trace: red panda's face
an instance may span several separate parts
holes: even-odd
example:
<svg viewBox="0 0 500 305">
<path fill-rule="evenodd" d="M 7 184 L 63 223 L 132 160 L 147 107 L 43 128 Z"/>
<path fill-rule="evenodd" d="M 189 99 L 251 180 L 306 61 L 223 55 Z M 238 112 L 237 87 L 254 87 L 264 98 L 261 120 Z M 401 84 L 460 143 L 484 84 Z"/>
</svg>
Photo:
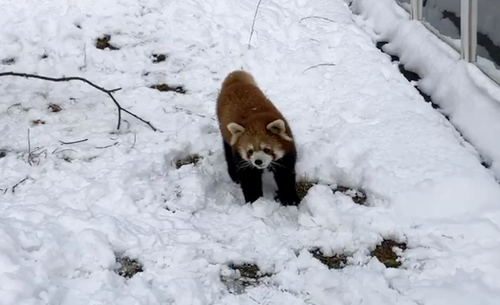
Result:
<svg viewBox="0 0 500 305">
<path fill-rule="evenodd" d="M 249 133 L 244 133 L 238 140 L 236 147 L 238 152 L 244 160 L 248 162 L 253 166 L 259 169 L 264 169 L 272 166 L 272 163 L 282 158 L 284 154 L 281 143 L 275 135 L 270 135 L 266 136 L 260 133 L 253 135 Z"/>
<path fill-rule="evenodd" d="M 231 134 L 231 144 L 241 156 L 246 161 L 251 165 L 259 169 L 264 169 L 273 166 L 273 162 L 277 161 L 283 157 L 285 153 L 283 143 L 289 141 L 293 141 L 286 131 L 285 124 L 282 119 L 276 119 L 270 122 L 266 122 L 261 120 L 255 120 L 243 126 L 233 122 L 227 125 L 227 127 Z"/>
</svg>

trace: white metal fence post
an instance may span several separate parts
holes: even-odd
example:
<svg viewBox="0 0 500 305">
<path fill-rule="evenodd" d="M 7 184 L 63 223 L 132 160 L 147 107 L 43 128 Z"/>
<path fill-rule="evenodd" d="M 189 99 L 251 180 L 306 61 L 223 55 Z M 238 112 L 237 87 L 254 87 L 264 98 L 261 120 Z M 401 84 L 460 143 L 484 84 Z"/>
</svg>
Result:
<svg viewBox="0 0 500 305">
<path fill-rule="evenodd" d="M 423 18 L 423 0 L 411 0 L 411 18 L 414 20 L 422 20 Z"/>
<path fill-rule="evenodd" d="M 477 6 L 478 5 L 477 0 L 461 0 L 461 48 L 462 58 L 468 62 L 475 63 L 477 59 L 477 17 L 478 13 Z"/>
</svg>

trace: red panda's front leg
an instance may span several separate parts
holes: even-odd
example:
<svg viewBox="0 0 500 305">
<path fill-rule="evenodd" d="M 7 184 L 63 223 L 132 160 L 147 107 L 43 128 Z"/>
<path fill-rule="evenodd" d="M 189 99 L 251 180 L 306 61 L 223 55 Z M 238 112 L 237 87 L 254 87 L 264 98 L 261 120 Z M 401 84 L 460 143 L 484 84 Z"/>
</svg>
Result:
<svg viewBox="0 0 500 305">
<path fill-rule="evenodd" d="M 262 185 L 262 176 L 263 170 L 258 169 L 249 164 L 238 155 L 236 155 L 235 158 L 238 177 L 244 197 L 246 203 L 252 203 L 258 199 L 263 196 Z"/>
<path fill-rule="evenodd" d="M 281 204 L 286 205 L 297 205 L 300 203 L 300 199 L 297 193 L 296 186 L 296 175 L 295 171 L 296 155 L 286 155 L 276 162 L 281 166 L 274 166 L 273 169 L 274 176 L 278 189 L 277 193 L 277 197 Z"/>
</svg>

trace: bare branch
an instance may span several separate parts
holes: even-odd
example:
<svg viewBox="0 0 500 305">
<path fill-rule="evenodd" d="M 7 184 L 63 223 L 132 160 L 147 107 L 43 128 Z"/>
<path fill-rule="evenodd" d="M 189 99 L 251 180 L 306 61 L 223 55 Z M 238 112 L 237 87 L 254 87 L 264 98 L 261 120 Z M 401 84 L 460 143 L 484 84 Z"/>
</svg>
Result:
<svg viewBox="0 0 500 305">
<path fill-rule="evenodd" d="M 58 141 L 62 144 L 60 145 L 67 145 L 81 143 L 87 141 L 88 141 L 88 139 L 85 139 L 76 141 L 68 142 Z"/>
<path fill-rule="evenodd" d="M 325 17 L 317 16 L 310 16 L 302 18 L 301 17 L 300 21 L 307 19 L 319 19 L 331 22 L 336 22 L 333 20 Z"/>
<path fill-rule="evenodd" d="M 121 113 L 122 111 L 132 116 L 146 124 L 154 131 L 158 130 L 149 122 L 143 119 L 131 112 L 123 108 L 117 101 L 114 97 L 112 93 L 121 90 L 121 88 L 110 89 L 106 89 L 99 86 L 82 77 L 67 77 L 55 78 L 44 76 L 32 74 L 11 72 L 4 72 L 0 73 L 0 77 L 3 76 L 13 76 L 38 79 L 55 82 L 67 82 L 77 80 L 86 83 L 91 86 L 98 90 L 107 94 L 112 100 L 116 106 L 118 110 L 118 119 L 117 130 L 121 129 L 120 128 L 121 122 Z"/>
<path fill-rule="evenodd" d="M 259 0 L 254 14 L 251 30 L 248 43 L 248 48 L 250 51 L 250 45 L 252 37 L 254 32 L 254 28 L 259 8 L 261 4 L 262 0 Z"/>
<path fill-rule="evenodd" d="M 76 153 L 76 150 L 72 149 L 65 149 L 59 150 L 59 148 L 56 148 L 52 153 L 52 154 L 56 154 L 61 153 L 67 151 L 72 151 Z"/>
<path fill-rule="evenodd" d="M 22 183 L 26 181 L 29 177 L 27 175 L 25 178 L 20 181 L 12 187 L 12 193 L 15 193 L 15 188 L 21 184 Z"/>
<path fill-rule="evenodd" d="M 97 149 L 103 149 L 111 147 L 116 145 L 120 143 L 118 142 L 116 142 L 110 145 L 99 147 L 94 147 Z"/>
<path fill-rule="evenodd" d="M 318 64 L 310 67 L 304 70 L 302 73 L 304 73 L 309 70 L 317 67 L 324 66 L 335 66 L 335 64 L 331 63 L 321 63 L 323 64 Z"/>
</svg>

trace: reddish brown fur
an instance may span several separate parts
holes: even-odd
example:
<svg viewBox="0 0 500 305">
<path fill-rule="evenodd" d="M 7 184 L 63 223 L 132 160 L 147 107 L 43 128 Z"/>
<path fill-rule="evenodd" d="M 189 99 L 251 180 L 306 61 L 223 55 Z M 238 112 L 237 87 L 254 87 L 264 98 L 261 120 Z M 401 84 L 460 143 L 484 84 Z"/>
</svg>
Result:
<svg viewBox="0 0 500 305">
<path fill-rule="evenodd" d="M 297 205 L 300 201 L 296 189 L 296 178 L 295 167 L 297 155 L 292 133 L 286 120 L 280 112 L 258 87 L 253 77 L 247 72 L 237 70 L 229 74 L 223 82 L 217 101 L 217 113 L 221 134 L 224 140 L 223 146 L 229 175 L 234 182 L 240 184 L 246 202 L 253 202 L 263 196 L 262 183 L 262 174 L 264 169 L 270 169 L 273 173 L 278 189 L 276 198 L 284 205 Z"/>
<path fill-rule="evenodd" d="M 247 144 L 259 145 L 259 141 L 264 141 L 271 145 L 279 145 L 286 155 L 289 153 L 295 154 L 295 146 L 293 141 L 288 141 L 273 133 L 266 129 L 266 125 L 278 119 L 284 120 L 286 128 L 286 134 L 293 139 L 292 132 L 287 121 L 281 113 L 265 95 L 259 88 L 251 74 L 241 70 L 237 70 L 230 73 L 223 81 L 217 102 L 217 114 L 220 124 L 220 129 L 222 136 L 227 143 L 230 143 L 232 135 L 226 126 L 230 123 L 234 122 L 244 127 L 245 131 L 238 139 L 233 148 L 234 149 L 241 147 L 245 149 Z"/>
</svg>

